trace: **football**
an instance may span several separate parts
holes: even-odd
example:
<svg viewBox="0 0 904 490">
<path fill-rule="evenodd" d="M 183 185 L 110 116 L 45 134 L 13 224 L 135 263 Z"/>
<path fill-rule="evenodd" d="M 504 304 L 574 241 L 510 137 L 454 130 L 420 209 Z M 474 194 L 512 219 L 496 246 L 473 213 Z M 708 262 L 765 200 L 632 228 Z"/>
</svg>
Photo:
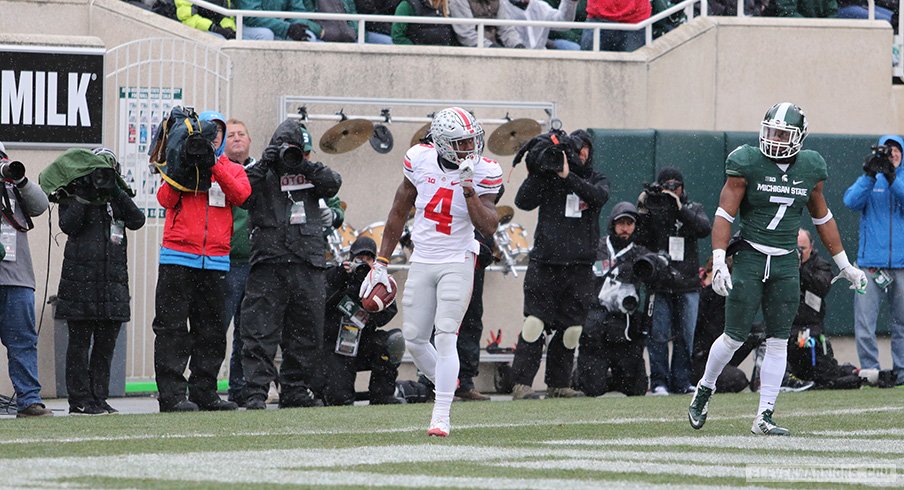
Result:
<svg viewBox="0 0 904 490">
<path fill-rule="evenodd" d="M 361 300 L 362 307 L 369 312 L 374 313 L 382 311 L 394 301 L 399 288 L 394 278 L 390 275 L 389 280 L 393 291 L 388 292 L 384 284 L 377 284 L 373 289 L 370 294 Z"/>
</svg>

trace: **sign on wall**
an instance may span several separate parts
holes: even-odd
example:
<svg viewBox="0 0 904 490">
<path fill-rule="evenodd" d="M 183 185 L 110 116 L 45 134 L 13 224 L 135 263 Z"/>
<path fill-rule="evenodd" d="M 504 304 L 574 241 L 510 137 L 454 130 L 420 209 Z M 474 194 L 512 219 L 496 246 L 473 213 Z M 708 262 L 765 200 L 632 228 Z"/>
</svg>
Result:
<svg viewBox="0 0 904 490">
<path fill-rule="evenodd" d="M 0 140 L 9 146 L 30 145 L 54 147 L 99 146 L 102 141 L 103 111 L 104 48 L 82 48 L 0 45 Z"/>
<path fill-rule="evenodd" d="M 148 153 L 158 126 L 169 113 L 173 106 L 181 105 L 183 96 L 182 88 L 136 87 L 119 87 L 119 124 L 117 128 L 118 148 L 123 176 L 126 181 L 136 192 L 135 200 L 139 207 L 144 209 L 148 218 L 164 217 L 163 210 L 157 203 L 156 193 L 161 181 L 160 176 L 152 172 L 148 164 Z"/>
</svg>

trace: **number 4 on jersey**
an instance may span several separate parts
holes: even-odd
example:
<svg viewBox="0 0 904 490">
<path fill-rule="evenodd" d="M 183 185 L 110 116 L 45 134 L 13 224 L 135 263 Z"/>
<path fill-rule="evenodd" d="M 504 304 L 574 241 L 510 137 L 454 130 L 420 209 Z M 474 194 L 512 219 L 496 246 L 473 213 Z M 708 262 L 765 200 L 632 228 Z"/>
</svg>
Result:
<svg viewBox="0 0 904 490">
<path fill-rule="evenodd" d="M 451 228 L 452 220 L 451 210 L 453 195 L 453 190 L 448 188 L 439 188 L 427 205 L 424 211 L 424 217 L 437 223 L 436 227 L 436 231 L 447 235 L 451 235 L 452 227 Z"/>
</svg>

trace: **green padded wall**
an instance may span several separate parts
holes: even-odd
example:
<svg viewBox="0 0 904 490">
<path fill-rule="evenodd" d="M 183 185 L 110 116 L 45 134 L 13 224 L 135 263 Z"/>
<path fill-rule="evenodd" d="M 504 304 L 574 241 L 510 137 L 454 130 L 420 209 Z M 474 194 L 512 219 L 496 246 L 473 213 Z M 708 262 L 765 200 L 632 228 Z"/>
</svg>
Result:
<svg viewBox="0 0 904 490">
<path fill-rule="evenodd" d="M 652 182 L 661 168 L 669 166 L 679 168 L 684 175 L 686 188 L 691 199 L 702 203 L 712 217 L 718 204 L 718 196 L 724 180 L 724 162 L 730 152 L 742 144 L 758 145 L 758 134 L 753 132 L 674 131 L 590 129 L 594 142 L 594 160 L 596 169 L 606 174 L 610 182 L 611 196 L 600 217 L 604 234 L 608 215 L 615 203 L 624 200 L 635 202 L 644 182 Z M 856 258 L 859 234 L 859 214 L 847 209 L 843 203 L 843 193 L 862 173 L 862 162 L 879 136 L 810 134 L 803 147 L 820 152 L 827 162 L 829 177 L 824 189 L 827 201 L 837 221 L 845 248 L 852 260 Z M 827 300 L 830 306 L 826 320 L 827 332 L 836 335 L 853 335 L 853 293 L 840 283 L 833 288 Z M 887 304 L 880 313 L 878 332 L 888 333 Z M 710 240 L 700 242 L 700 261 L 704 263 L 710 252 Z M 819 253 L 828 260 L 828 253 L 814 234 Z M 804 218 L 804 226 L 813 233 L 814 228 L 809 219 Z"/>
</svg>

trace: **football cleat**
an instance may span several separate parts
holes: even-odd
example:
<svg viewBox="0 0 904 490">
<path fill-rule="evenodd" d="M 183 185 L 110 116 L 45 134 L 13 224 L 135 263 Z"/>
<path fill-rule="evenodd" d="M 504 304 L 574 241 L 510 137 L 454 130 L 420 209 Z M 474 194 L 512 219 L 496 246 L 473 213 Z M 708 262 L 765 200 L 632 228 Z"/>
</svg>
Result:
<svg viewBox="0 0 904 490">
<path fill-rule="evenodd" d="M 815 382 L 802 380 L 787 372 L 780 387 L 780 392 L 803 392 L 815 386 Z"/>
<path fill-rule="evenodd" d="M 696 387 L 692 401 L 688 409 L 688 418 L 691 426 L 696 430 L 701 429 L 705 423 L 707 416 L 709 400 L 713 393 L 713 389 L 703 386 L 701 380 Z"/>
<path fill-rule="evenodd" d="M 430 426 L 427 432 L 427 436 L 443 437 L 447 437 L 451 430 L 450 423 L 450 419 L 447 417 L 434 417 L 431 422 Z"/>
<path fill-rule="evenodd" d="M 765 410 L 757 416 L 754 420 L 751 428 L 751 432 L 756 435 L 783 436 L 789 436 L 791 432 L 787 429 L 776 425 L 772 419 L 773 411 L 771 410 Z"/>
</svg>

